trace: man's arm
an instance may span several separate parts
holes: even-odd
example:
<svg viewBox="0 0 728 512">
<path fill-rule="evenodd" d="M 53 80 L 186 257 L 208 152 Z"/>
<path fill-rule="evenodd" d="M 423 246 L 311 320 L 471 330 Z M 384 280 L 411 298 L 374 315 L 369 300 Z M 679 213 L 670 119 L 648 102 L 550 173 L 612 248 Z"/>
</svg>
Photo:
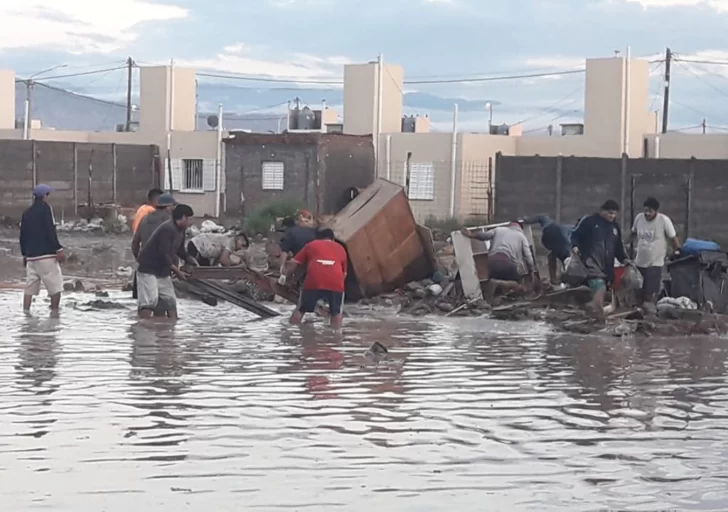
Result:
<svg viewBox="0 0 728 512">
<path fill-rule="evenodd" d="M 572 251 L 576 252 L 581 245 L 585 242 L 586 236 L 586 232 L 588 231 L 586 219 L 582 219 L 572 233 L 571 238 L 571 243 Z"/>
<path fill-rule="evenodd" d="M 27 257 L 27 252 L 28 230 L 25 220 L 25 216 L 24 214 L 21 220 L 19 241 L 20 245 L 21 253 L 24 259 Z"/>
<path fill-rule="evenodd" d="M 58 258 L 62 261 L 64 257 L 63 252 L 63 248 L 58 240 L 56 228 L 52 212 L 50 206 L 47 206 L 45 210 L 44 221 L 44 227 L 45 233 Z"/>
<path fill-rule="evenodd" d="M 141 236 L 140 231 L 138 228 L 134 233 L 132 240 L 131 246 L 131 250 L 133 255 L 135 259 L 139 259 L 138 258 L 141 248 Z"/>
<path fill-rule="evenodd" d="M 629 255 L 628 257 L 622 238 L 621 228 L 615 222 L 617 234 L 616 243 L 617 245 L 615 249 L 615 255 L 618 261 L 623 264 L 629 260 Z"/>
<path fill-rule="evenodd" d="M 523 224 L 539 224 L 542 228 L 549 225 L 553 223 L 552 219 L 547 215 L 537 215 L 525 217 L 522 221 Z"/>
<path fill-rule="evenodd" d="M 664 216 L 665 226 L 665 234 L 667 238 L 671 240 L 674 252 L 681 249 L 681 245 L 674 225 L 671 220 L 668 216 Z"/>
<path fill-rule="evenodd" d="M 186 237 L 182 235 L 180 244 L 177 247 L 175 251 L 176 256 L 187 264 L 195 266 L 200 266 L 196 259 L 191 256 L 187 253 L 185 245 Z"/>
<path fill-rule="evenodd" d="M 528 239 L 525 234 L 521 234 L 522 255 L 528 267 L 529 273 L 534 273 L 536 268 L 535 264 Z"/>
<path fill-rule="evenodd" d="M 467 229 L 466 227 L 461 230 L 462 235 L 468 238 L 472 239 L 476 239 L 482 241 L 488 241 L 493 239 L 495 235 L 495 230 L 489 230 L 485 231 L 473 232 Z"/>
</svg>

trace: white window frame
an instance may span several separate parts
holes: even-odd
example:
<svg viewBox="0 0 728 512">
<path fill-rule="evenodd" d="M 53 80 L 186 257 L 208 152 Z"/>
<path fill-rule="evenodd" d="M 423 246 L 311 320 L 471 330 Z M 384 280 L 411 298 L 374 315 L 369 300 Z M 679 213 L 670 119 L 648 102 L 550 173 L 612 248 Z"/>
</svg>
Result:
<svg viewBox="0 0 728 512">
<path fill-rule="evenodd" d="M 435 167 L 434 162 L 409 162 L 408 188 L 407 193 L 409 200 L 426 201 L 434 201 Z M 407 172 L 407 164 L 405 164 L 405 175 Z"/>
<path fill-rule="evenodd" d="M 281 161 L 264 161 L 261 165 L 261 182 L 262 190 L 284 190 L 285 163 Z"/>
<path fill-rule="evenodd" d="M 181 159 L 181 173 L 183 182 L 181 184 L 180 190 L 187 192 L 204 192 L 205 160 L 201 158 L 191 159 Z M 199 172 L 198 176 L 194 175 Z"/>
</svg>

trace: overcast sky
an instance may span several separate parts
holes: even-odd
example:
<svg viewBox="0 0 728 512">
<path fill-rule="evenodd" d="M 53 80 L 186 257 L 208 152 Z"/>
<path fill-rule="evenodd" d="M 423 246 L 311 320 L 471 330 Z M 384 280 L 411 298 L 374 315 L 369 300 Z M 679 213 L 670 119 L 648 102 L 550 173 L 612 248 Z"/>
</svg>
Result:
<svg viewBox="0 0 728 512">
<path fill-rule="evenodd" d="M 0 59 L 23 77 L 57 64 L 68 64 L 66 73 L 120 64 L 130 54 L 141 64 L 164 62 L 173 57 L 180 64 L 208 70 L 301 79 L 338 80 L 344 63 L 373 60 L 381 51 L 386 61 L 403 65 L 407 78 L 437 77 L 452 78 L 574 69 L 582 66 L 586 57 L 610 56 L 630 45 L 634 56 L 656 56 L 668 46 L 685 59 L 728 63 L 728 0 L 522 0 L 517 2 L 481 0 L 117 0 L 108 3 L 88 0 L 26 0 L 22 2 L 0 1 L 3 29 L 0 33 Z M 555 78 L 469 84 L 419 85 L 406 88 L 451 97 L 491 100 L 501 103 L 493 119 L 510 122 L 530 117 L 530 128 L 580 117 L 583 104 L 583 74 Z M 705 116 L 709 126 L 728 127 L 728 65 L 682 62 L 675 64 L 672 128 L 698 125 Z M 123 92 L 123 72 L 74 78 L 72 85 L 105 97 Z M 652 103 L 655 110 L 661 105 L 659 76 L 664 68 L 658 63 L 653 65 Z M 271 87 L 275 84 L 245 83 L 249 86 Z"/>
</svg>

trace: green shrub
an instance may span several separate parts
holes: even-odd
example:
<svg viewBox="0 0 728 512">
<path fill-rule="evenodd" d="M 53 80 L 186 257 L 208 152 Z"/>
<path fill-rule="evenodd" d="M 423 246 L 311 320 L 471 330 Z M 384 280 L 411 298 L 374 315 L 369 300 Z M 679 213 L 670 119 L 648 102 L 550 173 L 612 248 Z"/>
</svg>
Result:
<svg viewBox="0 0 728 512">
<path fill-rule="evenodd" d="M 253 212 L 243 220 L 243 229 L 247 236 L 254 236 L 259 234 L 266 235 L 270 232 L 271 226 L 276 224 L 277 219 L 295 215 L 303 206 L 302 201 L 288 200 L 280 200 L 271 203 Z"/>
</svg>

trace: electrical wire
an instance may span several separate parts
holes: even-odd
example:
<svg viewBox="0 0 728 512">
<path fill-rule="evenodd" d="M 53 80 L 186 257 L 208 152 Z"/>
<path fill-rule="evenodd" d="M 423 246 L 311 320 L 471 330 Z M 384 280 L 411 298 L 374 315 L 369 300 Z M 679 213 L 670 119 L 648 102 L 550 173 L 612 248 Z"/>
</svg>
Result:
<svg viewBox="0 0 728 512">
<path fill-rule="evenodd" d="M 454 79 L 428 80 L 414 80 L 404 81 L 403 84 L 408 85 L 471 83 L 475 83 L 536 78 L 560 76 L 574 74 L 585 73 L 585 68 L 582 69 L 513 75 L 491 76 Z M 286 79 L 255 77 L 242 76 L 203 72 L 198 72 L 197 75 L 203 77 L 257 82 L 278 83 L 294 83 L 324 85 L 343 85 L 343 80 Z"/>
<path fill-rule="evenodd" d="M 696 78 L 715 91 L 724 96 L 728 97 L 728 92 L 723 90 L 706 80 L 697 73 L 688 65 L 683 63 L 679 63 L 680 67 L 685 69 Z"/>
<path fill-rule="evenodd" d="M 71 78 L 75 77 L 92 75 L 114 71 L 127 68 L 127 66 L 117 66 L 119 67 L 109 68 L 85 72 L 81 72 L 62 75 L 56 75 L 48 77 L 36 78 L 32 79 L 33 82 L 36 83 L 66 78 Z M 16 78 L 16 82 L 27 82 L 31 79 L 22 79 Z"/>
<path fill-rule="evenodd" d="M 68 95 L 78 99 L 121 108 L 126 109 L 126 105 L 124 104 L 113 102 L 108 100 L 104 100 L 97 98 L 76 93 L 57 87 L 51 86 L 47 84 L 40 83 L 35 85 L 54 91 Z"/>
</svg>

